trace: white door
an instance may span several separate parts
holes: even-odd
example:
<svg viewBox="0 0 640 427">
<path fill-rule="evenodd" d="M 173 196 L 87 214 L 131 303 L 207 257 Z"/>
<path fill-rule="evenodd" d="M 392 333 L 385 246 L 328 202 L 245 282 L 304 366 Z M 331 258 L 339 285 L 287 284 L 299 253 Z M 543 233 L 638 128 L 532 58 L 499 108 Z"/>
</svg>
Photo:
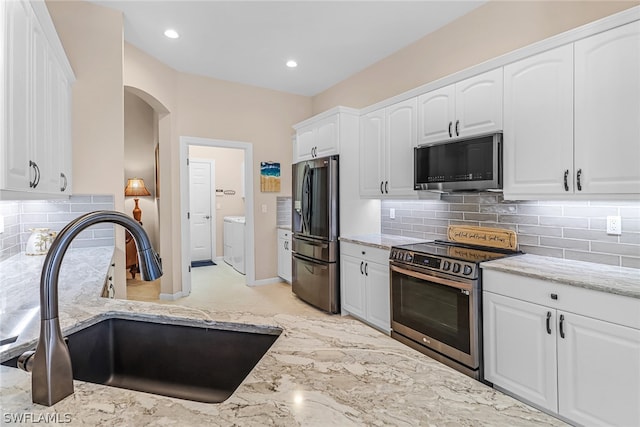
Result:
<svg viewBox="0 0 640 427">
<path fill-rule="evenodd" d="M 366 315 L 365 287 L 364 264 L 364 260 L 350 256 L 344 255 L 341 258 L 340 274 L 341 276 L 342 308 L 351 314 L 364 319 Z"/>
<path fill-rule="evenodd" d="M 210 261 L 215 257 L 214 244 L 212 233 L 214 228 L 215 220 L 213 217 L 212 202 L 212 189 L 215 188 L 214 160 L 190 160 L 189 175 L 190 193 L 190 222 L 191 244 L 191 261 Z"/>
<path fill-rule="evenodd" d="M 417 116 L 417 97 L 407 100 L 386 108 L 386 150 L 385 195 L 404 196 L 415 196 L 413 185 L 414 178 L 413 174 L 414 150 L 417 144 L 416 120 Z"/>
<path fill-rule="evenodd" d="M 640 330 L 622 326 L 570 313 L 558 311 L 562 317 L 562 333 L 558 338 L 558 369 L 559 413 L 578 424 L 589 426 L 603 425 L 626 426 L 640 426 Z"/>
<path fill-rule="evenodd" d="M 503 69 L 499 68 L 465 80 L 456 84 L 455 102 L 456 106 L 454 133 L 454 137 L 465 137 L 484 134 L 502 130 L 503 108 Z"/>
<path fill-rule="evenodd" d="M 372 112 L 360 118 L 360 144 L 359 183 L 361 196 L 370 196 L 379 197 L 383 195 L 384 187 L 384 171 L 385 155 L 384 151 L 385 143 L 385 108 Z"/>
<path fill-rule="evenodd" d="M 455 85 L 450 85 L 446 87 L 418 96 L 418 145 L 434 142 L 440 142 L 448 140 L 454 136 L 454 122 L 453 118 L 455 113 Z"/>
<path fill-rule="evenodd" d="M 640 20 L 575 42 L 575 153 L 576 193 L 600 194 L 613 193 L 638 193 L 640 185 Z M 580 172 L 580 186 L 576 185 Z"/>
<path fill-rule="evenodd" d="M 389 285 L 389 266 L 375 263 L 367 261 L 365 266 L 366 286 L 366 306 L 367 320 L 388 333 L 390 332 L 390 298 Z"/>
<path fill-rule="evenodd" d="M 515 62 L 504 67 L 504 140 L 503 144 L 504 162 L 504 193 L 510 195 L 573 194 L 573 45 L 567 45 Z M 564 179 L 566 174 L 566 187 Z"/>
<path fill-rule="evenodd" d="M 541 407 L 557 413 L 557 375 L 555 311 L 546 307 L 488 292 L 483 292 L 483 300 L 484 362 L 486 379 L 503 388 Z"/>
</svg>

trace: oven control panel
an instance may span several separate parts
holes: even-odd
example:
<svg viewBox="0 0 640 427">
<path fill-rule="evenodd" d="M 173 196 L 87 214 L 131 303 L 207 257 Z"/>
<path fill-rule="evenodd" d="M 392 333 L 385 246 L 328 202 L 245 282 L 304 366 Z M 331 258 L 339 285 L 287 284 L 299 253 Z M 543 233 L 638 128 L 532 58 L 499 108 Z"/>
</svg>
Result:
<svg viewBox="0 0 640 427">
<path fill-rule="evenodd" d="M 477 264 L 453 259 L 443 256 L 435 256 L 407 250 L 403 249 L 392 248 L 390 254 L 390 260 L 411 265 L 417 267 L 433 270 L 449 274 L 470 279 L 474 279 L 478 277 L 477 270 Z"/>
</svg>

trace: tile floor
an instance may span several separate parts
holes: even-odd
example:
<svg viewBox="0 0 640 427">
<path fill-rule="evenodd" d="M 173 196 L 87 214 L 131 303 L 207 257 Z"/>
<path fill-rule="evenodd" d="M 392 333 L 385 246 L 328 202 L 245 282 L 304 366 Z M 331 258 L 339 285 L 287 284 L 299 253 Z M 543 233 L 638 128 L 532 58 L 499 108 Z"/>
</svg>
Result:
<svg viewBox="0 0 640 427">
<path fill-rule="evenodd" d="M 283 282 L 266 285 L 254 286 L 246 286 L 245 281 L 245 276 L 237 272 L 221 260 L 216 265 L 192 268 L 192 290 L 190 295 L 174 301 L 159 300 L 160 288 L 160 281 L 146 282 L 131 279 L 127 279 L 127 299 L 141 301 L 152 301 L 167 304 L 173 304 L 194 307 L 205 307 L 211 309 L 239 311 L 265 315 L 283 313 L 310 316 L 323 316 L 327 314 L 301 301 L 292 293 L 290 284 Z"/>
</svg>

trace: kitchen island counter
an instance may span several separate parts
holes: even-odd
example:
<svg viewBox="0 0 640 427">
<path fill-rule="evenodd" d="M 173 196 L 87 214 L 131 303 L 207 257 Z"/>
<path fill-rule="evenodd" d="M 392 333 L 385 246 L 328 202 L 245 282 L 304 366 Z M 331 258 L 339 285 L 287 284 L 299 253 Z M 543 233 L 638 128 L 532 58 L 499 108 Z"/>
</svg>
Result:
<svg viewBox="0 0 640 427">
<path fill-rule="evenodd" d="M 120 313 L 129 316 L 206 320 L 281 327 L 284 332 L 231 397 L 221 404 L 205 404 L 83 382 L 75 380 L 75 393 L 49 408 L 31 403 L 31 374 L 0 365 L 0 403 L 4 423 L 29 424 L 53 416 L 69 425 L 242 425 L 324 425 L 508 425 L 512 426 L 559 425 L 563 423 L 453 370 L 407 347 L 385 335 L 353 319 L 332 315 L 309 317 L 299 315 L 277 314 L 268 316 L 236 311 L 216 311 L 179 306 L 98 298 L 104 273 L 92 273 L 97 276 L 92 293 L 67 288 L 60 295 L 60 318 L 63 331 L 67 332 L 78 329 L 100 318 Z M 0 350 L 0 360 L 6 360 L 36 342 L 37 328 L 24 330 L 19 341 Z M 37 294 L 38 283 L 21 283 L 24 292 Z M 78 280 L 87 287 L 86 281 Z"/>
</svg>

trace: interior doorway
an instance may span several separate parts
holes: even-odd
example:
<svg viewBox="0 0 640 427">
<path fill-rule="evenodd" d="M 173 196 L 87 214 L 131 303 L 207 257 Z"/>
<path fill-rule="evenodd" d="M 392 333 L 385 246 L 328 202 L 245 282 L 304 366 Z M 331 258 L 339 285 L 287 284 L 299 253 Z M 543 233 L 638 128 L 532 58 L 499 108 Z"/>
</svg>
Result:
<svg viewBox="0 0 640 427">
<path fill-rule="evenodd" d="M 209 192 L 211 249 L 211 261 L 216 264 L 224 263 L 223 255 L 224 249 L 224 217 L 243 218 L 243 269 L 234 267 L 239 277 L 246 285 L 255 283 L 253 196 L 253 173 L 252 166 L 253 160 L 252 147 L 250 143 L 190 137 L 180 137 L 180 176 L 182 229 L 190 231 L 182 234 L 182 293 L 185 297 L 191 293 L 191 285 L 192 269 L 205 265 L 212 280 L 215 280 L 216 271 L 220 270 L 222 276 L 222 268 L 209 267 L 205 264 L 193 263 L 193 257 L 207 257 L 203 252 L 192 256 L 195 247 L 207 246 L 206 239 L 201 239 L 203 233 L 207 233 L 206 227 L 199 227 L 195 224 L 203 225 L 206 215 L 207 196 L 202 197 L 206 186 L 198 185 L 189 178 L 194 174 L 195 169 L 199 170 L 198 174 L 204 174 L 201 160 L 211 160 L 213 165 L 212 179 Z"/>
<path fill-rule="evenodd" d="M 215 159 L 198 158 L 190 156 L 189 174 L 190 207 L 191 223 L 190 221 L 191 251 L 190 258 L 192 267 L 197 266 L 213 265 L 216 257 L 216 223 L 215 192 L 216 186 Z"/>
</svg>

